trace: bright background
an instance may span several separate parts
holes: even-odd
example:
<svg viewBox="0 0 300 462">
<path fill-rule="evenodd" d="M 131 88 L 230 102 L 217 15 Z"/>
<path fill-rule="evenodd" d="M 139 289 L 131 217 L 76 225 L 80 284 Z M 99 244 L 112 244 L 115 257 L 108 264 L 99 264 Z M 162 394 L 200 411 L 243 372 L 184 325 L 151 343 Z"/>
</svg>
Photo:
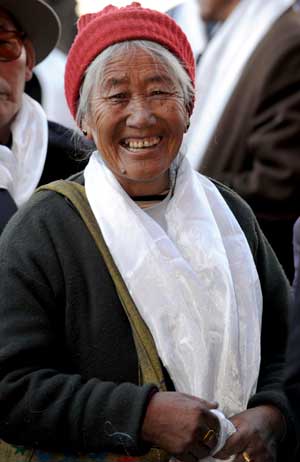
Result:
<svg viewBox="0 0 300 462">
<path fill-rule="evenodd" d="M 112 4 L 116 6 L 124 6 L 131 3 L 131 0 L 113 0 L 109 1 L 101 0 L 77 0 L 78 8 L 78 14 L 83 14 L 89 12 L 93 12 L 98 11 L 103 8 L 107 5 Z M 180 0 L 140 0 L 139 3 L 144 7 L 155 9 L 161 11 L 165 11 L 179 3 L 180 3 Z"/>
</svg>

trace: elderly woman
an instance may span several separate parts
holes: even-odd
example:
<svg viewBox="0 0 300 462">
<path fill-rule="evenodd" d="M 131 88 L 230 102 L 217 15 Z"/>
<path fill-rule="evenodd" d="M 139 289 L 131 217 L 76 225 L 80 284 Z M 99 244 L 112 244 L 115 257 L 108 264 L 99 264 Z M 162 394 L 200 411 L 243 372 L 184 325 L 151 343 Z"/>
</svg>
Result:
<svg viewBox="0 0 300 462">
<path fill-rule="evenodd" d="M 0 434 L 3 439 L 2 450 L 11 460 L 154 461 L 214 459 L 260 462 L 275 461 L 277 447 L 289 443 L 292 431 L 288 408 L 280 385 L 286 338 L 286 312 L 289 302 L 289 288 L 276 258 L 261 232 L 250 209 L 234 192 L 194 172 L 180 150 L 183 136 L 188 128 L 194 100 L 194 64 L 191 49 L 183 32 L 168 16 L 134 4 L 120 9 L 110 6 L 97 13 L 83 16 L 79 21 L 78 34 L 69 54 L 66 72 L 66 93 L 69 106 L 84 134 L 95 142 L 98 150 L 92 154 L 83 174 L 40 190 L 14 218 L 1 238 L 0 264 Z"/>
</svg>

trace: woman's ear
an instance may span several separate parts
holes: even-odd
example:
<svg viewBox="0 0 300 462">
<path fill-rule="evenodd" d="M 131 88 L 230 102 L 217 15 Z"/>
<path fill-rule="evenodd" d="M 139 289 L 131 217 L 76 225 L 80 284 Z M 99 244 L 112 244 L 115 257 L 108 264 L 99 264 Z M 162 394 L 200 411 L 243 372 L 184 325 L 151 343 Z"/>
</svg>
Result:
<svg viewBox="0 0 300 462">
<path fill-rule="evenodd" d="M 82 132 L 85 137 L 89 140 L 92 140 L 93 142 L 93 137 L 90 131 L 83 129 L 82 128 Z"/>
<path fill-rule="evenodd" d="M 32 74 L 33 66 L 34 68 L 36 62 L 35 51 L 33 47 L 32 43 L 29 39 L 25 39 L 24 41 L 24 45 L 26 52 L 26 71 L 25 75 L 26 81 L 28 81 L 32 78 Z"/>
<path fill-rule="evenodd" d="M 84 136 L 88 139 L 93 141 L 94 140 L 93 137 L 91 129 L 87 126 L 85 125 L 87 124 L 82 124 L 82 125 L 81 129 Z"/>
<path fill-rule="evenodd" d="M 80 126 L 82 131 L 83 135 L 89 140 L 95 141 L 93 135 L 93 131 L 89 122 L 87 115 L 83 115 L 85 116 L 82 118 Z"/>
</svg>

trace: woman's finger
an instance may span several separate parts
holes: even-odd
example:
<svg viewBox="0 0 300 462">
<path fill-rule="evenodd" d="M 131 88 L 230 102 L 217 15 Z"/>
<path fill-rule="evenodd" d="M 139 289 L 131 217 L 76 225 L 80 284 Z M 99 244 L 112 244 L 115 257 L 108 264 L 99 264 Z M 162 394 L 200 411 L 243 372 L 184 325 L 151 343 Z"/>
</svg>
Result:
<svg viewBox="0 0 300 462">
<path fill-rule="evenodd" d="M 219 453 L 215 454 L 215 457 L 225 461 L 230 456 L 236 454 L 236 462 L 247 462 L 250 453 L 251 462 L 270 462 L 275 460 L 275 452 L 273 447 L 276 441 L 273 430 L 273 426 L 277 429 L 276 425 L 271 426 L 269 422 L 272 422 L 273 414 L 277 418 L 277 410 L 274 414 L 272 408 L 265 406 L 255 408 L 244 411 L 238 415 L 232 417 L 231 421 L 235 426 L 237 431 L 228 439 L 225 445 Z M 277 423 L 278 418 L 275 423 Z"/>
<path fill-rule="evenodd" d="M 254 460 L 254 455 L 252 455 L 250 450 L 246 450 L 241 453 L 237 454 L 237 455 L 234 460 L 234 462 L 261 462 L 259 458 L 255 459 Z"/>
<path fill-rule="evenodd" d="M 218 419 L 216 415 L 205 409 L 202 414 L 202 418 L 199 427 L 199 435 L 198 442 L 203 446 L 211 450 L 216 447 L 218 440 L 220 428 L 220 424 Z"/>
<path fill-rule="evenodd" d="M 217 428 L 210 427 L 206 426 L 204 431 L 202 429 L 199 435 L 199 442 L 202 447 L 204 446 L 210 450 L 216 447 L 218 441 L 219 431 L 219 427 Z"/>
</svg>

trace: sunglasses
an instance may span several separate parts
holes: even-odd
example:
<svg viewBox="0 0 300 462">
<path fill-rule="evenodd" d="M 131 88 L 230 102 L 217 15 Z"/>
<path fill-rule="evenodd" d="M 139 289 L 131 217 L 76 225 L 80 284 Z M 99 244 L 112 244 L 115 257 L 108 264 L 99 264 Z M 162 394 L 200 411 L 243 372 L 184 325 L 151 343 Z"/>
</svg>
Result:
<svg viewBox="0 0 300 462">
<path fill-rule="evenodd" d="M 0 62 L 7 62 L 15 60 L 19 58 L 21 54 L 23 45 L 23 41 L 26 35 L 24 32 L 14 31 L 5 31 L 1 30 L 0 33 Z"/>
</svg>

